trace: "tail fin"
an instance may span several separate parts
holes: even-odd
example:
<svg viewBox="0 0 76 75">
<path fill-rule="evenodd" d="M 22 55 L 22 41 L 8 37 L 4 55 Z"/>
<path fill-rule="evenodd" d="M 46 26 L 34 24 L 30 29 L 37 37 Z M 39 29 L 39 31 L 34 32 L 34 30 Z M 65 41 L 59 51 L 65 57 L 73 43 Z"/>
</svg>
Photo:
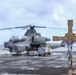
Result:
<svg viewBox="0 0 76 75">
<path fill-rule="evenodd" d="M 62 40 L 61 45 L 63 48 L 66 44 L 66 42 L 64 41 L 63 42 Z"/>
</svg>

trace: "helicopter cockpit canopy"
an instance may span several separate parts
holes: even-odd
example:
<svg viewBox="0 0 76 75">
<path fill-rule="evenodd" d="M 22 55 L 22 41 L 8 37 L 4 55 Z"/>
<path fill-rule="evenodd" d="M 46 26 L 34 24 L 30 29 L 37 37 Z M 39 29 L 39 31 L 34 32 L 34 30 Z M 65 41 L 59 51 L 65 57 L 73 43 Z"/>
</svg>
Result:
<svg viewBox="0 0 76 75">
<path fill-rule="evenodd" d="M 10 40 L 8 40 L 14 42 L 19 40 L 19 37 L 17 36 L 11 36 Z"/>
</svg>

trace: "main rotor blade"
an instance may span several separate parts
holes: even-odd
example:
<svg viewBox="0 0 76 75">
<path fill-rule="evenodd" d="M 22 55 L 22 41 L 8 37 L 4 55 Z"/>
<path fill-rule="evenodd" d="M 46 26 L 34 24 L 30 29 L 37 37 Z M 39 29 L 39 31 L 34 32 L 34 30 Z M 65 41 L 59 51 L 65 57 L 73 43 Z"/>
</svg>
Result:
<svg viewBox="0 0 76 75">
<path fill-rule="evenodd" d="M 64 30 L 68 30 L 68 28 L 63 28 L 57 27 L 59 28 L 55 27 L 47 27 L 45 28 L 54 29 Z M 76 29 L 73 29 L 73 31 L 76 31 Z"/>
<path fill-rule="evenodd" d="M 46 28 L 46 26 L 35 26 L 33 27 L 40 28 Z"/>
<path fill-rule="evenodd" d="M 67 30 L 68 30 L 68 28 L 64 28 L 54 27 L 42 26 L 33 26 L 36 28 L 44 28 L 55 29 L 59 29 L 62 30 L 60 29 Z"/>
<path fill-rule="evenodd" d="M 22 28 L 23 29 L 30 27 L 42 28 L 47 28 L 44 26 L 36 26 L 32 25 L 34 26 L 30 25 L 25 25 L 27 26 L 20 26 L 16 27 L 4 28 L 0 29 L 1 30 L 5 30 L 16 29 Z"/>
<path fill-rule="evenodd" d="M 20 26 L 14 27 L 4 28 L 0 29 L 1 30 L 6 30 L 17 29 L 21 29 L 19 28 L 24 29 L 29 27 L 40 28 L 44 28 L 55 29 L 64 30 L 68 30 L 68 28 L 58 28 L 60 27 L 56 28 L 58 27 L 53 27 L 41 26 L 29 25 L 25 25 L 27 26 Z M 73 29 L 74 32 L 76 29 Z"/>
<path fill-rule="evenodd" d="M 53 29 L 57 29 L 64 30 L 68 30 L 68 28 L 64 28 L 56 27 L 47 27 L 45 28 Z"/>
<path fill-rule="evenodd" d="M 11 28 L 4 28 L 0 29 L 0 30 L 4 30 L 15 29 L 13 27 Z"/>
<path fill-rule="evenodd" d="M 27 25 L 25 26 L 20 26 L 16 27 L 4 28 L 0 29 L 1 30 L 7 30 L 14 29 L 25 28 L 29 27 L 31 25 Z"/>
<path fill-rule="evenodd" d="M 53 27 L 41 26 L 33 26 L 36 28 L 44 28 L 55 29 L 59 29 L 62 30 L 60 29 L 67 30 L 69 29 L 65 28 L 61 28 Z"/>
</svg>

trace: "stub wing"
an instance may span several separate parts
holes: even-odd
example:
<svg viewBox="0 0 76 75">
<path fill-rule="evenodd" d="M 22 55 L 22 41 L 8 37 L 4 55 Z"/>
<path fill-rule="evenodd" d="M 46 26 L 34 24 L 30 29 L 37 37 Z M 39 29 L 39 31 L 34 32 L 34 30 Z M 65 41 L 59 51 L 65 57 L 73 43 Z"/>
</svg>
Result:
<svg viewBox="0 0 76 75">
<path fill-rule="evenodd" d="M 47 43 L 47 47 L 48 46 L 52 49 L 59 48 L 60 47 L 64 47 L 65 46 L 65 42 L 63 41 L 60 43 Z"/>
</svg>

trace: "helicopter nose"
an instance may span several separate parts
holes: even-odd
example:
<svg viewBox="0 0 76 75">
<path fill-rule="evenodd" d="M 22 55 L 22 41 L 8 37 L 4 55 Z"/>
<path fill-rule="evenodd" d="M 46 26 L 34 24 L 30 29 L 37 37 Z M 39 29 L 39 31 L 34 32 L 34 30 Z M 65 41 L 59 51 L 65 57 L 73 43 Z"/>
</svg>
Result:
<svg viewBox="0 0 76 75">
<path fill-rule="evenodd" d="M 45 38 L 46 41 L 50 41 L 50 39 L 49 38 Z"/>
<path fill-rule="evenodd" d="M 6 42 L 4 42 L 4 47 L 7 48 L 8 48 L 8 43 Z"/>
</svg>

